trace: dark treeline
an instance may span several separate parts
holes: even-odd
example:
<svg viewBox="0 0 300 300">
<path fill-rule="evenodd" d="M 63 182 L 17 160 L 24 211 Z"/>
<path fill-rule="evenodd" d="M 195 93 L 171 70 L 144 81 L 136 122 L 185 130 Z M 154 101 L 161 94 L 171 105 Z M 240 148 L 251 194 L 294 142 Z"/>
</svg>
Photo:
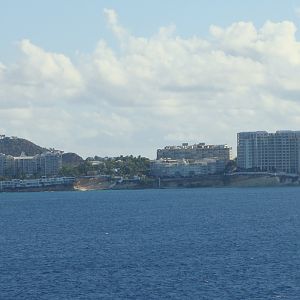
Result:
<svg viewBox="0 0 300 300">
<path fill-rule="evenodd" d="M 76 176 L 93 174 L 117 176 L 133 177 L 134 176 L 145 176 L 149 175 L 150 160 L 147 158 L 139 156 L 135 157 L 131 155 L 129 156 L 122 156 L 117 157 L 108 157 L 104 158 L 96 156 L 92 158 L 88 158 L 84 161 L 78 165 L 73 166 L 71 165 L 67 165 L 63 166 L 60 172 L 60 175 L 67 176 Z"/>
</svg>

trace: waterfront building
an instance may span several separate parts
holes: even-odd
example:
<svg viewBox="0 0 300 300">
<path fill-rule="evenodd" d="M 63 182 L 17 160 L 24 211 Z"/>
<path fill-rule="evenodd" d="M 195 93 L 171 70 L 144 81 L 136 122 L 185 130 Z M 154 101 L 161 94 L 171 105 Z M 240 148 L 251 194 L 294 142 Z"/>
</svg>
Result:
<svg viewBox="0 0 300 300">
<path fill-rule="evenodd" d="M 43 176 L 54 176 L 58 174 L 62 166 L 62 156 L 61 152 L 57 151 L 53 151 L 55 152 L 46 152 L 36 156 L 35 159 L 38 173 Z"/>
<path fill-rule="evenodd" d="M 165 148 L 157 150 L 157 159 L 165 158 L 178 160 L 179 159 L 186 159 L 199 160 L 207 158 L 215 158 L 223 160 L 227 163 L 231 158 L 231 148 L 227 145 L 207 145 L 204 143 L 200 143 L 192 145 L 188 145 L 188 143 L 184 143 L 180 146 L 166 146 Z"/>
<path fill-rule="evenodd" d="M 237 166 L 239 170 L 266 171 L 292 173 L 300 173 L 300 131 L 288 131 L 277 131 L 274 133 L 269 133 L 265 131 L 245 132 L 241 132 L 237 134 Z"/>
<path fill-rule="evenodd" d="M 14 168 L 13 173 L 17 178 L 25 176 L 32 176 L 37 174 L 37 165 L 34 156 L 26 156 L 24 152 L 23 151 L 19 157 L 14 157 Z"/>
<path fill-rule="evenodd" d="M 171 159 L 164 159 L 160 159 L 151 161 L 150 164 L 150 174 L 155 177 L 191 177 L 195 176 L 208 175 L 222 173 L 225 168 L 225 161 L 220 159 L 212 158 L 206 158 L 199 160 L 193 160 L 181 159 L 177 160 Z"/>
<path fill-rule="evenodd" d="M 0 153 L 0 175 L 1 177 L 5 176 L 12 177 L 15 172 L 14 158 L 12 156 L 8 155 L 7 155 Z"/>
<path fill-rule="evenodd" d="M 74 177 L 57 177 L 53 178 L 49 178 L 29 179 L 15 179 L 3 181 L 0 181 L 0 192 L 7 191 L 19 191 L 26 190 L 34 188 L 35 189 L 44 189 L 58 187 L 69 186 L 73 186 L 75 179 Z"/>
<path fill-rule="evenodd" d="M 57 176 L 62 165 L 62 153 L 58 151 L 51 151 L 33 156 L 27 156 L 23 152 L 19 157 L 15 157 L 8 155 L 0 154 L 0 176 L 16 178 L 28 177 L 37 176 Z"/>
<path fill-rule="evenodd" d="M 5 155 L 0 153 L 0 176 L 3 176 L 4 175 L 5 161 Z"/>
</svg>

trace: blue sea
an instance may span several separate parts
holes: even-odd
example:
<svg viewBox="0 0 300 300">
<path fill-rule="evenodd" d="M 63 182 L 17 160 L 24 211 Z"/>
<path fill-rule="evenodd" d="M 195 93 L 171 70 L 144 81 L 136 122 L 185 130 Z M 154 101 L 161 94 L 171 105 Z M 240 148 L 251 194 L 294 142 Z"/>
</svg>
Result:
<svg viewBox="0 0 300 300">
<path fill-rule="evenodd" d="M 300 188 L 226 188 L 212 189 L 195 189 L 73 192 L 15 193 L 0 193 L 0 300 L 37 299 L 224 299 L 300 299 Z"/>
</svg>

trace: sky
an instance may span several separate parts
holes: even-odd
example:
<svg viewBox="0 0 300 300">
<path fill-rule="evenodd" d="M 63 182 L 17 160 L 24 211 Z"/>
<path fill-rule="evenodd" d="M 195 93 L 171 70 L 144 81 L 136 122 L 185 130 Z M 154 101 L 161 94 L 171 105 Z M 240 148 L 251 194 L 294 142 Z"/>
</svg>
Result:
<svg viewBox="0 0 300 300">
<path fill-rule="evenodd" d="M 156 149 L 169 145 L 179 145 L 184 142 L 231 145 L 235 154 L 237 132 L 244 131 L 264 130 L 272 132 L 278 130 L 300 130 L 300 36 L 298 30 L 300 26 L 300 1 L 278 0 L 243 1 L 231 0 L 187 0 L 142 1 L 134 0 L 89 1 L 69 0 L 0 0 L 0 133 L 29 139 L 42 146 L 77 153 L 84 157 L 96 156 L 140 155 L 155 159 Z"/>
</svg>

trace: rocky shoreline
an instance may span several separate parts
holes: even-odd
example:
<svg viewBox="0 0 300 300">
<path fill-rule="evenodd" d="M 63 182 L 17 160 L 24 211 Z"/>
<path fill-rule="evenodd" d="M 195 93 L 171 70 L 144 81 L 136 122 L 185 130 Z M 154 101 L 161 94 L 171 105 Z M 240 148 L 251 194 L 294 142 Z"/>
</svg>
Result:
<svg viewBox="0 0 300 300">
<path fill-rule="evenodd" d="M 101 179 L 93 178 L 77 181 L 75 184 L 75 190 L 83 191 L 98 190 L 116 190 L 141 189 L 174 188 L 190 188 L 213 187 L 261 187 L 300 186 L 300 180 L 298 176 L 291 175 L 265 174 L 227 174 L 225 175 L 213 175 L 196 177 L 186 178 L 148 178 L 147 180 L 133 181 L 123 181 L 121 182 L 110 180 L 105 181 Z"/>
<path fill-rule="evenodd" d="M 165 189 L 188 188 L 200 188 L 241 187 L 275 187 L 296 186 L 300 186 L 300 179 L 298 175 L 277 174 L 267 173 L 253 174 L 249 173 L 241 174 L 233 174 L 213 175 L 185 178 L 149 178 L 137 180 L 119 180 L 113 178 L 93 177 L 82 177 L 75 179 L 74 184 L 61 184 L 48 186 L 32 187 L 7 188 L 1 191 L 4 192 L 22 192 L 67 191 L 84 191 L 107 190 L 126 190 L 149 189 Z"/>
</svg>

